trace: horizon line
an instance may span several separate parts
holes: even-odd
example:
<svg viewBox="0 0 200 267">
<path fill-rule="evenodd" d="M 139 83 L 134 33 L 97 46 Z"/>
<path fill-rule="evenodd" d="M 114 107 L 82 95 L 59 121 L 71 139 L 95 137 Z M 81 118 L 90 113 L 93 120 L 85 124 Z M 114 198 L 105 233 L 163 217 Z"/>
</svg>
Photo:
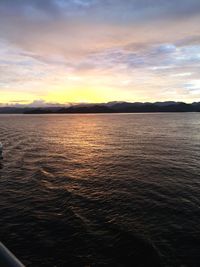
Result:
<svg viewBox="0 0 200 267">
<path fill-rule="evenodd" d="M 134 101 L 136 102 L 128 101 L 116 101 L 116 100 L 105 102 L 74 102 L 58 103 L 42 101 L 41 100 L 37 102 L 43 102 L 41 103 L 35 103 L 38 101 L 34 101 L 26 104 L 15 102 L 12 103 L 14 104 L 6 103 L 0 103 L 0 108 L 57 108 L 64 107 L 68 108 L 72 106 L 87 105 L 101 105 L 116 104 L 122 103 L 135 104 L 145 104 L 168 103 L 176 103 L 176 104 L 180 103 L 189 104 L 200 103 L 200 101 L 188 102 L 178 100 L 176 101 L 172 100 L 160 101 Z"/>
</svg>

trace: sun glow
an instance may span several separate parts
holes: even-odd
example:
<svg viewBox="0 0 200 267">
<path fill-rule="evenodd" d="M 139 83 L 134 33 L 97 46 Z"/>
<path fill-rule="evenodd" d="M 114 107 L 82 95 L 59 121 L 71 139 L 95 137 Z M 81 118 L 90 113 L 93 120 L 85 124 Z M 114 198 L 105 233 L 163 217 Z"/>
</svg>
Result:
<svg viewBox="0 0 200 267">
<path fill-rule="evenodd" d="M 4 92 L 4 90 L 1 94 L 0 99 L 0 103 L 5 104 L 3 103 L 7 104 L 18 103 L 23 104 L 27 104 L 31 102 L 35 99 L 35 96 L 29 93 L 21 92 L 16 92 L 12 90 L 8 91 Z"/>
<path fill-rule="evenodd" d="M 50 92 L 47 97 L 46 100 L 50 102 L 55 101 L 60 103 L 73 102 L 79 102 L 84 103 L 82 102 L 93 103 L 97 103 L 104 102 L 106 97 L 107 99 L 108 97 L 108 95 L 106 96 L 106 92 L 109 91 L 104 88 L 99 88 L 95 90 L 93 88 L 87 87 L 74 87 L 70 88 L 66 88 L 59 90 L 54 91 L 56 92 Z"/>
</svg>

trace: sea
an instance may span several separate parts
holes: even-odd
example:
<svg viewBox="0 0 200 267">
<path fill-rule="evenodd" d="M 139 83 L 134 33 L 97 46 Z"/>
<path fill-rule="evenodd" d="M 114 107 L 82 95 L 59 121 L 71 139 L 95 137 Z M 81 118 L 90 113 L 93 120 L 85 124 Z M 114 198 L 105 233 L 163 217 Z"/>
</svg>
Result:
<svg viewBox="0 0 200 267">
<path fill-rule="evenodd" d="M 200 113 L 141 113 L 139 114 L 73 114 L 51 115 L 0 115 L 0 140 L 4 147 L 4 158 L 0 162 L 0 241 L 9 248 L 24 265 L 30 267 L 73 267 L 112 266 L 151 267 L 200 267 Z"/>
</svg>

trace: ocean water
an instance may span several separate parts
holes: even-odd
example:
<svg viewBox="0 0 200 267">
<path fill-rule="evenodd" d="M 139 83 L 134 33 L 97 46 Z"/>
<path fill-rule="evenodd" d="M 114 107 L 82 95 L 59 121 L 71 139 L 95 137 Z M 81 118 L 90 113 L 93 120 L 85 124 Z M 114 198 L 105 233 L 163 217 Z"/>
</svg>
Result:
<svg viewBox="0 0 200 267">
<path fill-rule="evenodd" d="M 4 158 L 0 163 L 0 239 L 26 266 L 35 267 L 46 266 L 50 267 L 83 266 L 146 266 L 191 267 L 200 266 L 200 113 L 180 113 L 160 114 L 151 114 L 57 115 L 0 115 L 0 140 L 4 145 Z"/>
</svg>

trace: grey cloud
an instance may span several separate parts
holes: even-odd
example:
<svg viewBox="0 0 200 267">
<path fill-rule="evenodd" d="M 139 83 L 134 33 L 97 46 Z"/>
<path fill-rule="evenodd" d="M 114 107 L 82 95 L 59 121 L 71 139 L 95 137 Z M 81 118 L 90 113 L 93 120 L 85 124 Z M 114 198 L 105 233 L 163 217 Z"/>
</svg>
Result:
<svg viewBox="0 0 200 267">
<path fill-rule="evenodd" d="M 32 107 L 30 108 L 37 107 L 56 107 L 69 106 L 70 104 L 68 103 L 62 104 L 55 102 L 48 102 L 42 99 L 38 99 L 34 100 L 30 103 L 26 103 L 29 101 L 25 100 L 14 100 L 10 101 L 7 103 L 0 103 L 1 108 L 2 107 L 6 106 L 15 107 L 21 107 L 19 108 L 28 107 Z"/>
<path fill-rule="evenodd" d="M 140 70 L 157 75 L 160 77 L 168 77 L 174 75 L 173 78 L 177 80 L 190 79 L 195 77 L 199 75 L 200 61 L 200 56 L 198 56 L 198 52 L 200 55 L 200 46 L 192 46 L 178 47 L 173 44 L 161 44 L 159 45 L 151 45 L 147 46 L 141 50 L 135 51 L 128 50 L 121 47 L 122 48 L 109 49 L 86 58 L 79 64 L 74 66 L 76 71 L 90 71 L 88 72 L 98 71 L 98 73 L 105 72 L 109 73 L 109 71 L 119 72 L 122 68 L 131 75 L 134 70 Z M 189 72 L 192 74 L 188 76 L 175 75 L 176 74 L 188 73 Z"/>
<path fill-rule="evenodd" d="M 195 45 L 200 44 L 200 35 L 192 35 L 194 36 L 189 36 L 185 38 L 181 39 L 177 41 L 176 41 L 175 45 L 180 47 L 190 45 Z"/>
<path fill-rule="evenodd" d="M 18 14 L 26 12 L 26 9 L 30 7 L 34 8 L 35 9 L 40 10 L 46 13 L 46 12 L 54 14 L 52 13 L 55 13 L 59 9 L 56 3 L 56 1 L 52 0 L 26 0 L 14 0 L 16 1 L 8 0 L 1 0 L 0 3 L 0 11 L 3 12 L 3 11 L 7 13 L 4 15 L 14 14 Z"/>
<path fill-rule="evenodd" d="M 154 19 L 158 17 L 169 16 L 167 17 L 177 16 L 188 16 L 186 17 L 200 13 L 200 4 L 199 0 L 167 0 L 169 1 L 163 0 L 41 0 L 14 0 L 16 1 L 8 0 L 0 0 L 0 9 L 1 15 L 8 14 L 15 14 L 22 15 L 26 12 L 27 8 L 32 7 L 34 10 L 41 11 L 50 15 L 51 16 L 57 14 L 67 15 L 69 14 L 80 15 L 80 10 L 82 9 L 86 11 L 85 16 L 86 14 L 87 19 L 94 18 L 98 20 L 105 21 L 105 19 L 108 21 L 113 21 L 121 23 L 124 21 L 128 21 L 145 20 L 149 18 Z M 31 12 L 31 8 L 27 10 Z M 87 12 L 89 12 L 89 18 Z"/>
<path fill-rule="evenodd" d="M 41 53 L 57 53 L 66 54 L 73 53 L 72 49 L 76 49 L 76 54 L 81 53 L 81 50 L 87 50 L 91 39 L 95 44 L 103 43 L 110 38 L 111 41 L 112 28 L 109 31 L 109 26 L 126 26 L 133 26 L 133 32 L 137 24 L 148 24 L 150 20 L 156 24 L 150 29 L 155 32 L 160 31 L 157 19 L 165 20 L 171 23 L 172 17 L 176 20 L 182 17 L 192 17 L 193 15 L 200 14 L 200 1 L 198 0 L 142 0 L 41 0 L 0 0 L 0 38 L 4 39 L 19 46 L 28 51 L 41 51 Z M 95 29 L 94 25 L 104 25 L 105 32 Z M 171 47 L 163 47 L 162 49 L 174 49 Z M 113 37 L 117 39 L 117 32 L 115 32 Z M 123 38 L 122 33 L 118 38 Z M 140 44 L 137 49 L 142 49 Z M 192 43 L 192 40 L 187 41 Z M 132 49 L 127 46 L 127 49 Z M 141 34 L 143 30 L 141 27 Z"/>
</svg>

